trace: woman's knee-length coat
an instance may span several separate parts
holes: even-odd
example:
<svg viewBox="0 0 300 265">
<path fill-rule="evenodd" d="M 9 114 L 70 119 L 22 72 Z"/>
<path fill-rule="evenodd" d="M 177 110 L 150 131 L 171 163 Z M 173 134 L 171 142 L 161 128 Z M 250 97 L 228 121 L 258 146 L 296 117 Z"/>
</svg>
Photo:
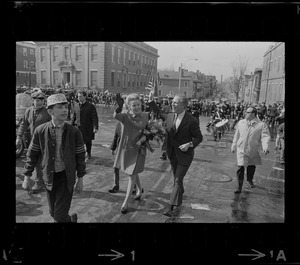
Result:
<svg viewBox="0 0 300 265">
<path fill-rule="evenodd" d="M 121 134 L 119 142 L 115 159 L 114 167 L 120 167 L 122 171 L 129 175 L 136 174 L 143 172 L 146 157 L 145 153 L 141 153 L 135 146 L 136 142 L 141 138 L 143 131 L 146 127 L 149 117 L 149 113 L 143 112 L 139 115 L 133 115 L 128 112 L 126 113 L 117 113 L 115 110 L 114 114 L 114 118 L 121 122 Z"/>
</svg>

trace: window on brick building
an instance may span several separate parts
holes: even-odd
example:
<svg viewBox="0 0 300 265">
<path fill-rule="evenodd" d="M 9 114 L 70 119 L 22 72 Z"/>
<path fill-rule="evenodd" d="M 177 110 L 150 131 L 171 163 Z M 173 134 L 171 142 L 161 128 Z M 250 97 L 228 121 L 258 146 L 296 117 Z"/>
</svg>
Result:
<svg viewBox="0 0 300 265">
<path fill-rule="evenodd" d="M 58 61 L 58 47 L 53 47 L 53 60 L 54 62 Z"/>
<path fill-rule="evenodd" d="M 40 58 L 41 62 L 45 62 L 46 60 L 46 49 L 44 48 L 40 48 Z"/>
<path fill-rule="evenodd" d="M 135 66 L 135 53 L 133 53 L 133 66 Z"/>
<path fill-rule="evenodd" d="M 59 71 L 55 71 L 57 70 L 53 71 L 53 85 L 57 85 L 59 82 Z"/>
<path fill-rule="evenodd" d="M 92 87 L 96 87 L 97 85 L 97 71 L 91 71 L 91 85 Z"/>
<path fill-rule="evenodd" d="M 28 68 L 28 63 L 25 59 L 24 62 L 24 66 L 23 64 L 25 70 L 26 69 Z"/>
<path fill-rule="evenodd" d="M 131 79 L 131 74 L 128 74 L 128 87 L 130 87 Z"/>
<path fill-rule="evenodd" d="M 123 87 L 126 87 L 126 78 L 127 76 L 125 72 L 123 75 Z"/>
<path fill-rule="evenodd" d="M 67 60 L 71 59 L 70 58 L 70 47 L 69 46 L 65 46 L 64 49 L 64 58 Z"/>
<path fill-rule="evenodd" d="M 34 50 L 32 49 L 30 49 L 30 55 L 34 55 Z"/>
<path fill-rule="evenodd" d="M 41 84 L 44 85 L 46 84 L 46 71 L 42 70 L 41 73 Z"/>
<path fill-rule="evenodd" d="M 121 50 L 119 47 L 118 52 L 118 64 L 121 64 Z"/>
<path fill-rule="evenodd" d="M 98 60 L 97 45 L 91 45 L 91 61 L 97 61 Z"/>
<path fill-rule="evenodd" d="M 123 64 L 126 65 L 126 49 L 124 49 L 123 58 Z"/>
<path fill-rule="evenodd" d="M 112 62 L 115 63 L 115 48 L 116 47 L 112 46 Z"/>
<path fill-rule="evenodd" d="M 27 48 L 25 47 L 23 47 L 23 56 L 27 56 Z"/>
<path fill-rule="evenodd" d="M 82 71 L 76 71 L 75 76 L 75 85 L 78 86 L 82 86 Z"/>
<path fill-rule="evenodd" d="M 82 46 L 75 46 L 75 51 L 76 61 L 82 61 Z"/>
<path fill-rule="evenodd" d="M 114 87 L 114 86 L 115 72 L 111 72 L 111 86 Z"/>
<path fill-rule="evenodd" d="M 135 86 L 136 74 L 133 73 L 132 76 L 132 86 L 134 87 Z"/>
<path fill-rule="evenodd" d="M 131 52 L 129 50 L 128 57 L 128 64 L 131 65 Z"/>
</svg>

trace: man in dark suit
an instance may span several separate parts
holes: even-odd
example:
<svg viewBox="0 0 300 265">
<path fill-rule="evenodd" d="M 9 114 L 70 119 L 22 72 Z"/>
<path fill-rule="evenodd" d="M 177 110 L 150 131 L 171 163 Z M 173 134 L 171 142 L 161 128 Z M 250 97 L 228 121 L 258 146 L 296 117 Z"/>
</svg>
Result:
<svg viewBox="0 0 300 265">
<path fill-rule="evenodd" d="M 79 103 L 80 113 L 78 113 L 74 112 L 74 114 L 72 118 L 72 125 L 73 125 L 77 124 L 82 134 L 84 143 L 86 147 L 86 154 L 87 152 L 86 163 L 91 157 L 92 140 L 95 138 L 95 133 L 97 133 L 98 129 L 98 117 L 96 109 L 94 105 L 86 100 L 87 96 L 86 92 L 84 91 L 79 91 L 77 95 Z"/>
<path fill-rule="evenodd" d="M 165 113 L 160 109 L 158 107 L 153 100 L 153 91 L 151 91 L 149 95 L 149 108 L 155 112 L 159 112 L 162 118 L 166 121 L 167 139 L 167 156 L 170 161 L 174 178 L 174 184 L 170 200 L 170 205 L 163 214 L 169 217 L 176 215 L 179 211 L 179 207 L 182 203 L 182 199 L 184 191 L 183 183 L 183 179 L 187 172 L 193 160 L 194 154 L 194 148 L 200 144 L 203 138 L 199 125 L 199 121 L 186 111 L 188 104 L 187 98 L 181 95 L 176 95 L 171 102 L 173 112 L 169 113 Z"/>
</svg>

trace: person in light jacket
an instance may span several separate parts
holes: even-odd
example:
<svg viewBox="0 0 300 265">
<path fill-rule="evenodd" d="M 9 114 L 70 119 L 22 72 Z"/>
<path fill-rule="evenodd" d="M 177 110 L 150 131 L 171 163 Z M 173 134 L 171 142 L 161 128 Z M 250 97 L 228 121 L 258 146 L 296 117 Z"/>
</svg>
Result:
<svg viewBox="0 0 300 265">
<path fill-rule="evenodd" d="M 239 121 L 233 140 L 231 148 L 232 153 L 234 153 L 236 149 L 237 157 L 237 166 L 238 164 L 237 176 L 238 188 L 233 192 L 237 193 L 241 193 L 244 177 L 244 172 L 246 167 L 247 173 L 247 179 L 252 189 L 254 186 L 253 181 L 256 165 L 261 165 L 262 161 L 260 155 L 261 146 L 265 155 L 266 155 L 270 152 L 268 151 L 270 140 L 270 133 L 267 125 L 256 117 L 257 115 L 257 110 L 253 107 L 249 107 L 246 112 L 245 119 Z"/>
</svg>

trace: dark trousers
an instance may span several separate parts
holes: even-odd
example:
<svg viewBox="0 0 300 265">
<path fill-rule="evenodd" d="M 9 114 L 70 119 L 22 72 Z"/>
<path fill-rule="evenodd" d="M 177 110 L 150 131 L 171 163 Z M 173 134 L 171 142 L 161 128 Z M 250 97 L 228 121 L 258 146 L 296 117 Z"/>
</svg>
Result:
<svg viewBox="0 0 300 265">
<path fill-rule="evenodd" d="M 54 173 L 52 190 L 50 191 L 46 189 L 50 215 L 54 218 L 54 221 L 58 223 L 62 223 L 71 222 L 71 218 L 69 214 L 69 210 L 70 210 L 73 193 L 73 188 L 71 192 L 69 192 L 68 187 L 67 177 L 65 171 L 60 171 L 62 172 Z"/>
<path fill-rule="evenodd" d="M 243 166 L 239 166 L 239 167 L 236 174 L 237 176 L 238 181 L 239 185 L 242 185 L 243 184 L 244 176 L 245 167 Z M 247 181 L 253 181 L 254 174 L 255 172 L 256 166 L 252 165 L 248 165 L 246 171 L 247 169 Z"/>
<path fill-rule="evenodd" d="M 175 154 L 175 152 L 173 152 L 173 154 L 170 160 L 174 178 L 174 184 L 172 192 L 170 199 L 170 205 L 173 206 L 179 206 L 182 204 L 182 200 L 184 191 L 183 183 L 183 179 L 186 174 L 188 170 L 190 165 L 186 165 L 180 164 Z"/>
<path fill-rule="evenodd" d="M 114 167 L 114 185 L 119 187 L 119 173 L 120 169 L 116 167 Z"/>
<path fill-rule="evenodd" d="M 89 141 L 85 143 L 86 147 L 86 152 L 89 154 L 87 155 L 91 155 L 92 141 Z"/>
</svg>

